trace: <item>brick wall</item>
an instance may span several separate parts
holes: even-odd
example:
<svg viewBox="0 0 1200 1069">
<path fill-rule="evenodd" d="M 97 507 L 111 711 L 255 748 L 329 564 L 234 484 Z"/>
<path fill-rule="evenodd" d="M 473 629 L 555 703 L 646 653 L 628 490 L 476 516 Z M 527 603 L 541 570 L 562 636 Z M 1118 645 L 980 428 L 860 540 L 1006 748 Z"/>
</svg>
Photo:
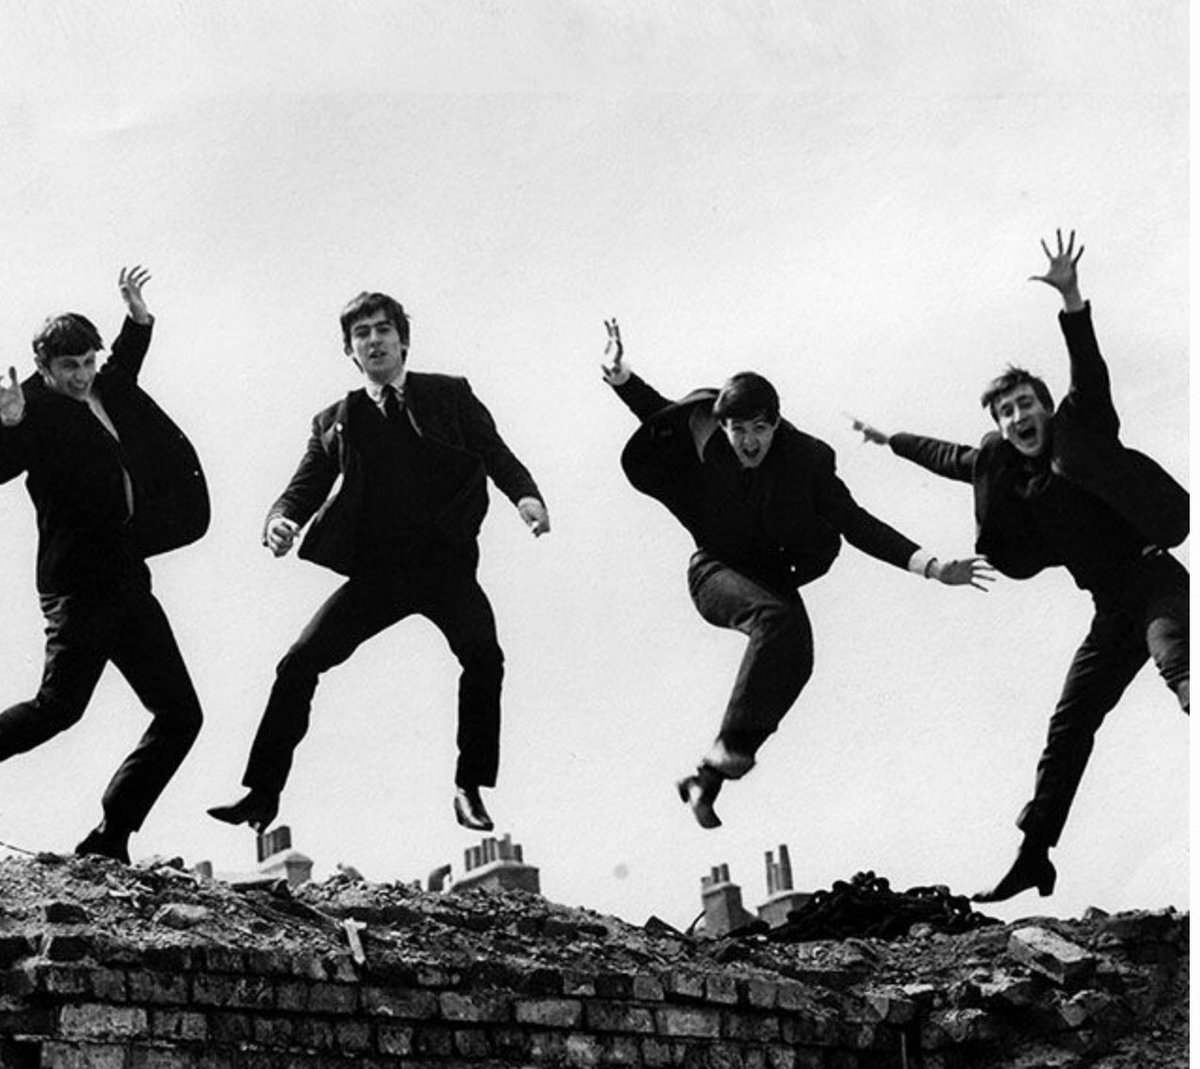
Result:
<svg viewBox="0 0 1200 1069">
<path fill-rule="evenodd" d="M 182 931 L 175 942 L 149 942 L 50 917 L 35 931 L 0 936 L 0 1069 L 167 1069 L 173 1067 L 288 1069 L 384 1066 L 682 1066 L 694 1069 L 952 1069 L 975 1065 L 1080 1065 L 1149 1018 L 1171 984 L 1186 983 L 1187 916 L 1170 914 L 1111 919 L 1099 940 L 1106 952 L 1084 958 L 1050 932 L 1028 927 L 989 933 L 1011 974 L 995 970 L 941 984 L 834 983 L 752 974 L 710 960 L 692 967 L 609 973 L 521 964 L 484 956 L 460 965 L 412 961 L 368 939 L 361 963 L 350 951 L 302 952 L 231 946 L 192 940 Z"/>
</svg>

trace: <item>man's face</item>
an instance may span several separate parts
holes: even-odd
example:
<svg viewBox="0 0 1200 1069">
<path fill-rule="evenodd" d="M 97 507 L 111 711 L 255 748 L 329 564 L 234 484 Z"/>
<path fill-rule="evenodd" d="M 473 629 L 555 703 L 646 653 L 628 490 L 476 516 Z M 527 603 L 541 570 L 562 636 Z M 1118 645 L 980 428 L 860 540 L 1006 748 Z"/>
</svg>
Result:
<svg viewBox="0 0 1200 1069">
<path fill-rule="evenodd" d="M 1031 384 L 1023 383 L 998 397 L 993 404 L 993 411 L 1001 436 L 1025 456 L 1034 457 L 1043 453 L 1049 445 L 1049 424 L 1051 413 L 1038 398 Z"/>
<path fill-rule="evenodd" d="M 96 373 L 96 351 L 92 349 L 81 355 L 68 355 L 51 357 L 41 369 L 43 378 L 47 386 L 53 391 L 84 402 L 89 396 Z"/>
<path fill-rule="evenodd" d="M 380 384 L 390 382 L 402 368 L 406 359 L 407 347 L 401 342 L 398 330 L 386 312 L 382 310 L 356 319 L 349 328 L 350 339 L 347 351 L 367 377 Z"/>
<path fill-rule="evenodd" d="M 746 468 L 756 468 L 762 463 L 767 454 L 778 426 L 778 419 L 772 421 L 764 415 L 746 419 L 727 419 L 719 423 L 741 465 Z"/>
</svg>

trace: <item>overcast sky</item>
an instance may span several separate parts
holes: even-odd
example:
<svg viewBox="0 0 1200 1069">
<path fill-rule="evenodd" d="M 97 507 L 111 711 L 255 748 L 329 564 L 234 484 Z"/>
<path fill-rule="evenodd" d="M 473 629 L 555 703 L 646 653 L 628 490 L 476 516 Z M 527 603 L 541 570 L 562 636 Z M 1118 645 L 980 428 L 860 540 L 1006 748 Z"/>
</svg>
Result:
<svg viewBox="0 0 1200 1069">
<path fill-rule="evenodd" d="M 881 425 L 974 443 L 990 426 L 976 398 L 1008 360 L 1029 363 L 1060 396 L 1068 381 L 1054 291 L 1025 279 L 1045 264 L 1037 239 L 1074 226 L 1087 246 L 1079 273 L 1113 377 L 1125 440 L 1189 481 L 1187 5 L 1172 2 L 648 2 L 192 2 L 150 5 L 0 0 L 0 231 L 2 363 L 32 370 L 29 339 L 47 314 L 71 308 L 93 317 L 108 340 L 121 322 L 115 279 L 122 263 L 150 266 L 146 298 L 158 321 L 142 382 L 189 433 L 209 473 L 215 519 L 204 541 L 153 562 L 154 578 L 207 712 L 201 738 L 134 843 L 134 852 L 212 859 L 219 871 L 252 867 L 253 835 L 212 822 L 203 809 L 238 796 L 244 761 L 279 658 L 339 578 L 293 557 L 276 561 L 259 543 L 260 520 L 300 459 L 312 414 L 359 383 L 341 349 L 337 310 L 361 288 L 392 292 L 412 314 L 411 368 L 466 375 L 546 494 L 554 531 L 536 542 L 494 491 L 480 567 L 508 658 L 501 780 L 488 805 L 538 867 L 548 897 L 643 921 L 652 913 L 683 927 L 698 913 L 700 876 L 725 861 L 751 907 L 766 897 L 762 853 L 787 842 L 801 890 L 872 869 L 899 886 L 942 882 L 963 893 L 993 882 L 1009 864 L 1051 708 L 1090 615 L 1090 600 L 1060 571 L 981 593 L 927 583 L 846 547 L 829 575 L 804 589 L 816 639 L 816 674 L 751 775 L 721 796 L 722 830 L 702 833 L 672 790 L 715 732 L 745 641 L 702 622 L 686 596 L 687 535 L 663 509 L 627 486 L 617 458 L 636 421 L 599 379 L 605 317 L 619 318 L 632 366 L 670 396 L 753 367 L 777 383 L 787 418 L 837 449 L 840 472 L 861 503 L 943 557 L 972 550 L 971 492 L 858 442 L 840 413 L 850 411 Z M 414 618 L 379 636 L 324 679 L 280 814 L 322 877 L 344 860 L 375 881 L 419 879 L 475 842 L 451 817 L 456 665 L 433 626 Z M 1188 723 L 1149 666 L 1105 725 L 1059 851 L 1059 892 L 990 908 L 997 917 L 1188 904 Z M 97 819 L 99 794 L 146 724 L 126 683 L 110 669 L 80 725 L 0 772 L 0 841 L 29 849 L 68 850 Z M 32 695 L 42 672 L 42 623 L 33 581 L 34 514 L 19 480 L 1 488 L 0 705 Z"/>
</svg>

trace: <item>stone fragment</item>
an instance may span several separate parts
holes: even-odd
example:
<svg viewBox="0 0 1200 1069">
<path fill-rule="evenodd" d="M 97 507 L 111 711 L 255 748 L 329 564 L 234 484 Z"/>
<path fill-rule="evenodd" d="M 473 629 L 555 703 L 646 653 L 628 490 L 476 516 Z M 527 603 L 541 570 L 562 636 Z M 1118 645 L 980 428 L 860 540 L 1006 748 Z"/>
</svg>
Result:
<svg viewBox="0 0 1200 1069">
<path fill-rule="evenodd" d="M 1036 1001 L 1037 986 L 1031 978 L 1014 976 L 1010 974 L 1001 972 L 996 974 L 989 979 L 975 984 L 979 1001 L 985 1005 L 1004 1004 L 1014 1007 L 1023 1007 L 1031 1005 Z"/>
<path fill-rule="evenodd" d="M 206 907 L 189 903 L 167 903 L 159 908 L 155 913 L 153 919 L 156 923 L 179 930 L 189 929 L 211 918 L 212 912 Z"/>
<path fill-rule="evenodd" d="M 1007 950 L 1011 956 L 1062 986 L 1074 985 L 1088 979 L 1095 971 L 1097 959 L 1081 947 L 1044 928 L 1031 926 L 1018 929 L 1011 934 Z"/>
<path fill-rule="evenodd" d="M 1123 1008 L 1112 996 L 1093 989 L 1086 989 L 1077 993 L 1059 1005 L 1058 1012 L 1065 1024 L 1072 1029 L 1079 1028 L 1086 1024 L 1092 1027 L 1104 1027 L 1118 1022 L 1125 1014 Z"/>
<path fill-rule="evenodd" d="M 903 1024 L 914 1020 L 917 1014 L 917 1003 L 907 996 L 898 988 L 877 988 L 866 991 L 864 997 L 869 1011 L 874 1018 L 883 1023 L 894 1024 Z"/>
</svg>

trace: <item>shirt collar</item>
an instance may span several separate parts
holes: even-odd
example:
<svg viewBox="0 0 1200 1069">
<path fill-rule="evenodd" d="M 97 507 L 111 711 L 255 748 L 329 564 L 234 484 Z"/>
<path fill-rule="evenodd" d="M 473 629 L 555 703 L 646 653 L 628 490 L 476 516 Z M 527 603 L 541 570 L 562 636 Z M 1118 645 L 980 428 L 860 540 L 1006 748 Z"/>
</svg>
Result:
<svg viewBox="0 0 1200 1069">
<path fill-rule="evenodd" d="M 406 374 L 406 367 L 402 366 L 394 377 L 387 384 L 378 384 L 369 378 L 365 382 L 365 388 L 368 395 L 377 406 L 382 403 L 384 387 L 388 385 L 393 386 L 402 402 L 404 398 Z"/>
</svg>

